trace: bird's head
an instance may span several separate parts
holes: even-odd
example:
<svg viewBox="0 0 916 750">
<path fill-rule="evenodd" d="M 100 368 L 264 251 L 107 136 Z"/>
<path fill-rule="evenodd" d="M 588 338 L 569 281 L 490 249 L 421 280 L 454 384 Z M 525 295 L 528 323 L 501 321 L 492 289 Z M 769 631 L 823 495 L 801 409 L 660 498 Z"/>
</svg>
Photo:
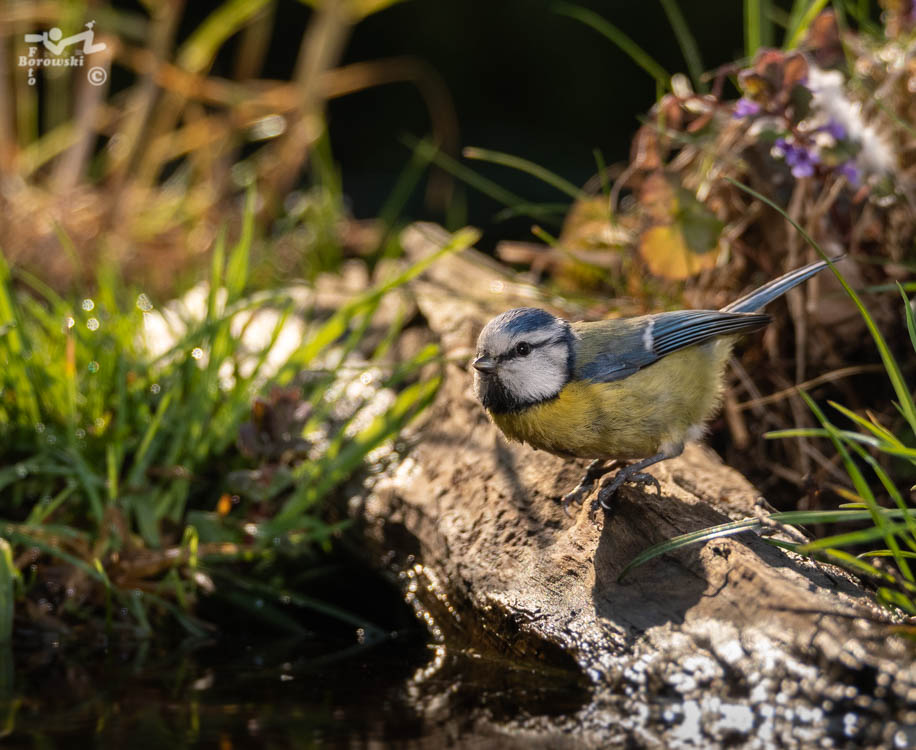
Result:
<svg viewBox="0 0 916 750">
<path fill-rule="evenodd" d="M 535 404 L 555 398 L 572 377 L 574 361 L 574 335 L 569 323 L 543 310 L 534 308 L 517 308 L 502 314 L 491 320 L 480 333 L 477 344 L 477 356 L 473 364 L 475 371 L 474 387 L 476 395 L 487 410 L 497 414 L 515 412 Z"/>
</svg>

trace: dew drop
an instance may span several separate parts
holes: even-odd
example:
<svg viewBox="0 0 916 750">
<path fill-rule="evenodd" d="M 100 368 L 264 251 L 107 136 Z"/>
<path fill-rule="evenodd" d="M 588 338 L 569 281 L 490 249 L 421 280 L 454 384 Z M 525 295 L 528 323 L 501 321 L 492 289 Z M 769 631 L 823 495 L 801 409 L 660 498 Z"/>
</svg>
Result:
<svg viewBox="0 0 916 750">
<path fill-rule="evenodd" d="M 83 310 L 88 312 L 93 310 L 95 306 L 95 302 L 91 299 L 87 298 L 82 301 L 81 306 Z"/>
<path fill-rule="evenodd" d="M 71 316 L 67 316 L 65 319 L 64 324 L 67 330 L 68 329 L 72 329 L 75 324 L 75 319 Z"/>
<path fill-rule="evenodd" d="M 195 347 L 191 352 L 191 357 L 196 360 L 200 360 L 203 355 L 203 350 L 199 347 Z"/>
<path fill-rule="evenodd" d="M 27 466 L 21 463 L 16 465 L 16 473 L 20 478 L 24 478 L 29 475 L 29 470 Z"/>
<path fill-rule="evenodd" d="M 35 424 L 35 431 L 40 434 L 44 432 L 46 428 L 45 424 L 40 422 Z"/>
<path fill-rule="evenodd" d="M 94 360 L 89 363 L 87 369 L 92 375 L 98 372 L 100 367 L 99 363 Z"/>
<path fill-rule="evenodd" d="M 86 436 L 86 431 L 82 428 L 77 428 L 75 431 L 75 436 L 76 438 L 81 440 L 85 438 Z"/>
<path fill-rule="evenodd" d="M 161 386 L 157 383 L 155 383 L 150 386 L 150 392 L 153 394 L 159 394 L 161 390 Z"/>
<path fill-rule="evenodd" d="M 137 299 L 136 305 L 138 309 L 145 313 L 150 311 L 153 309 L 153 305 L 148 297 L 145 293 L 141 293 Z"/>
<path fill-rule="evenodd" d="M 91 331 L 96 331 L 100 326 L 98 319 L 93 317 L 87 321 L 87 328 Z"/>
</svg>

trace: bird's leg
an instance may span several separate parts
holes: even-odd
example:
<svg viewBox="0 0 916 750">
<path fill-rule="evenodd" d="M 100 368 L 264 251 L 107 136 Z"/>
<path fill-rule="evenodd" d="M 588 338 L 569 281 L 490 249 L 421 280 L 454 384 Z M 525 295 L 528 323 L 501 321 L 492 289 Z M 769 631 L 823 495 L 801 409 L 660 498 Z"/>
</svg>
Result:
<svg viewBox="0 0 916 750">
<path fill-rule="evenodd" d="M 606 464 L 607 459 L 595 459 L 589 465 L 583 478 L 577 486 L 563 497 L 562 501 L 563 509 L 567 516 L 571 516 L 569 510 L 569 506 L 573 503 L 579 503 L 591 492 L 597 480 L 617 466 L 616 460 Z"/>
<path fill-rule="evenodd" d="M 620 470 L 611 482 L 601 488 L 592 508 L 596 510 L 599 505 L 606 510 L 612 509 L 609 502 L 621 485 L 627 482 L 631 482 L 643 485 L 653 484 L 660 498 L 661 490 L 658 480 L 653 476 L 641 470 L 661 461 L 678 456 L 683 452 L 684 445 L 682 443 L 665 447 L 658 453 L 652 456 L 625 467 Z"/>
</svg>

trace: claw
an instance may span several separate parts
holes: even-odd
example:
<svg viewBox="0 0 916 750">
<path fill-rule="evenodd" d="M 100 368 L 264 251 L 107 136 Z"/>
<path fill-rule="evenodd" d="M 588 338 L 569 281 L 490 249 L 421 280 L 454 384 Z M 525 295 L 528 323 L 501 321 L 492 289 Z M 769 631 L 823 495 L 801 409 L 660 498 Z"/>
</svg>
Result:
<svg viewBox="0 0 916 750">
<path fill-rule="evenodd" d="M 655 487 L 658 497 L 661 498 L 661 491 L 660 484 L 656 478 L 650 474 L 641 472 L 628 473 L 625 469 L 620 471 L 606 487 L 602 487 L 598 494 L 595 503 L 607 511 L 612 509 L 609 501 L 616 493 L 622 484 L 627 483 L 632 483 L 643 486 L 651 484 Z M 597 510 L 597 506 L 593 509 Z"/>
<path fill-rule="evenodd" d="M 583 488 L 581 485 L 576 488 L 565 495 L 561 500 L 564 513 L 572 519 L 572 515 L 569 510 L 570 505 L 574 503 L 579 504 L 591 488 Z"/>
<path fill-rule="evenodd" d="M 590 463 L 583 478 L 577 486 L 563 497 L 561 502 L 563 507 L 564 512 L 568 517 L 573 518 L 569 510 L 570 505 L 574 503 L 581 503 L 588 495 L 592 490 L 596 481 L 602 476 L 613 469 L 618 464 L 615 460 L 605 466 L 605 459 L 596 459 Z"/>
</svg>

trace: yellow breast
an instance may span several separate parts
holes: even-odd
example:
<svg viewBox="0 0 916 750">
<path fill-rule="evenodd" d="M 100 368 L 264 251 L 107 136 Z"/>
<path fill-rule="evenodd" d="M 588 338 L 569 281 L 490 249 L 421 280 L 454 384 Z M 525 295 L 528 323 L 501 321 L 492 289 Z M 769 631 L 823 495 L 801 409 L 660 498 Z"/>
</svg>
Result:
<svg viewBox="0 0 916 750">
<path fill-rule="evenodd" d="M 609 458 L 632 459 L 655 455 L 663 444 L 684 442 L 691 427 L 702 424 L 715 410 L 719 402 L 723 368 L 731 348 L 730 341 L 721 340 L 712 346 L 698 346 L 676 352 L 623 380 L 607 383 L 574 380 L 565 386 L 556 398 L 515 413 L 491 415 L 494 421 L 507 437 L 559 455 L 587 458 Z"/>
</svg>

